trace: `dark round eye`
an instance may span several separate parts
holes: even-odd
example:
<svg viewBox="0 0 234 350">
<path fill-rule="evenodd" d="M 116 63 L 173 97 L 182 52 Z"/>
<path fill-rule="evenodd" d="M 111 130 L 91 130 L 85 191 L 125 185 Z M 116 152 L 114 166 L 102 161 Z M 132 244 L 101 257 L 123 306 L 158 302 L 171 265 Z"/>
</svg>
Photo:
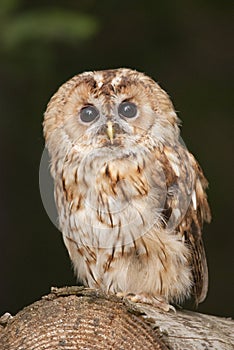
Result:
<svg viewBox="0 0 234 350">
<path fill-rule="evenodd" d="M 118 112 L 121 117 L 132 118 L 136 116 L 137 112 L 137 107 L 134 103 L 125 101 L 121 103 L 118 108 Z"/>
<path fill-rule="evenodd" d="M 99 114 L 99 112 L 96 107 L 92 106 L 93 105 L 89 105 L 87 106 L 82 108 L 80 112 L 80 117 L 81 121 L 88 123 L 94 121 L 97 117 Z"/>
</svg>

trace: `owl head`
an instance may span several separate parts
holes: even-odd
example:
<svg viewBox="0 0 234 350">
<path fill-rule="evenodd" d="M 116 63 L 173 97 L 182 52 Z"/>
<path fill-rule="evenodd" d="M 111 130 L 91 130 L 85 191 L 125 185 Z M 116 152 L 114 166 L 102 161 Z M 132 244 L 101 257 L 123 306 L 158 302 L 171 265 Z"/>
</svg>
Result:
<svg viewBox="0 0 234 350">
<path fill-rule="evenodd" d="M 50 101 L 45 114 L 44 127 L 44 132 L 48 148 L 56 152 L 63 150 L 66 152 L 68 148 L 82 143 L 82 147 L 96 147 L 96 148 L 121 146 L 130 147 L 134 144 L 148 138 L 153 139 L 155 143 L 173 143 L 178 141 L 179 133 L 177 117 L 172 104 L 167 94 L 159 85 L 146 75 L 130 69 L 122 68 L 92 72 L 87 72 L 75 76 L 60 87 Z"/>
</svg>

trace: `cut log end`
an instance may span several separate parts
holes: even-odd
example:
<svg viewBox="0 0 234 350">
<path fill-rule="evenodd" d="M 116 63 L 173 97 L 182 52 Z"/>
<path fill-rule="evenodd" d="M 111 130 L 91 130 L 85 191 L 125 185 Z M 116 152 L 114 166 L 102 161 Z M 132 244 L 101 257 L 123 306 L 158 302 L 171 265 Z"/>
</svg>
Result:
<svg viewBox="0 0 234 350">
<path fill-rule="evenodd" d="M 0 333 L 0 348 L 3 350 L 18 350 L 22 349 L 53 350 L 64 349 L 69 350 L 100 349 L 134 349 L 138 350 L 155 349 L 161 350 L 168 349 L 163 343 L 160 336 L 144 320 L 139 313 L 129 310 L 119 298 L 104 296 L 98 292 L 75 287 L 72 289 L 52 289 L 53 293 L 25 308 L 7 322 L 4 328 Z"/>
<path fill-rule="evenodd" d="M 43 350 L 60 350 L 115 349 L 122 350 L 129 349 L 134 350 L 155 349 L 159 350 L 172 349 L 200 350 L 207 349 L 230 350 L 234 348 L 233 330 L 234 322 L 230 319 L 226 319 L 182 310 L 175 313 L 164 312 L 146 304 L 135 304 L 127 300 L 121 299 L 115 296 L 106 295 L 99 291 L 81 287 L 65 287 L 61 288 L 52 288 L 51 293 L 40 300 L 25 308 L 13 317 L 8 313 L 0 318 L 0 350 Z"/>
</svg>

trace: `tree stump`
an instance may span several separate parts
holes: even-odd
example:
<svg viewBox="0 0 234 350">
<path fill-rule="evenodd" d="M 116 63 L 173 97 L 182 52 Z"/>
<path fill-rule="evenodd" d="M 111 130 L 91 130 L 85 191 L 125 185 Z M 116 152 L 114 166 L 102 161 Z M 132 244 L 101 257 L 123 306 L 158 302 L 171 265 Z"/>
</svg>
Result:
<svg viewBox="0 0 234 350">
<path fill-rule="evenodd" d="M 107 295 L 99 291 L 81 287 L 65 287 L 63 288 L 52 288 L 50 294 L 20 311 L 16 316 L 12 317 L 7 314 L 0 318 L 0 350 L 7 350 L 83 350 L 94 349 L 107 350 L 112 349 L 123 350 L 127 349 L 138 350 L 192 349 L 197 350 L 203 349 L 234 350 L 234 321 L 228 319 L 182 310 L 175 312 L 164 312 L 146 304 L 136 304 L 124 299 L 123 300 L 112 295 Z"/>
</svg>

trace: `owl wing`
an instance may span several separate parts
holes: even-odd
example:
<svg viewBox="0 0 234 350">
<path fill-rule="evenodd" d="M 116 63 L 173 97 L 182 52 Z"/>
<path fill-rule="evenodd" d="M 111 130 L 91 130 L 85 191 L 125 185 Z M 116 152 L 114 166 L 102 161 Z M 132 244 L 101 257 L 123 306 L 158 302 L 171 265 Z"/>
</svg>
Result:
<svg viewBox="0 0 234 350">
<path fill-rule="evenodd" d="M 204 221 L 209 223 L 211 219 L 210 209 L 205 191 L 208 185 L 208 183 L 199 165 L 193 156 L 189 153 L 189 158 L 192 166 L 195 172 L 194 187 L 190 204 L 187 212 L 178 228 L 180 232 L 185 236 L 185 240 L 190 248 L 192 256 L 191 257 L 191 262 L 193 277 L 193 293 L 196 305 L 204 300 L 206 296 L 208 288 L 208 271 L 205 252 L 202 237 L 202 230 Z"/>
<path fill-rule="evenodd" d="M 209 184 L 203 174 L 202 170 L 193 156 L 185 147 L 179 145 L 172 147 L 165 147 L 161 155 L 161 159 L 164 165 L 164 170 L 166 174 L 168 192 L 163 211 L 164 224 L 170 229 L 174 228 L 189 247 L 191 252 L 191 261 L 190 261 L 193 277 L 193 284 L 192 291 L 196 305 L 204 300 L 206 296 L 208 287 L 208 271 L 205 252 L 202 237 L 203 221 L 210 222 L 211 218 L 210 210 L 205 190 Z"/>
</svg>

